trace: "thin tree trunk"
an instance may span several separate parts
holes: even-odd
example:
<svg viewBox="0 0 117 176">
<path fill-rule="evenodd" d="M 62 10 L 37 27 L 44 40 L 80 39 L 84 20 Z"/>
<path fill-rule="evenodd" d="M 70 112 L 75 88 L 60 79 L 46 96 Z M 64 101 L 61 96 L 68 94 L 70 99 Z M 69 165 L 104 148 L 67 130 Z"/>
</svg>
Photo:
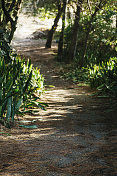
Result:
<svg viewBox="0 0 117 176">
<path fill-rule="evenodd" d="M 85 39 L 84 44 L 84 46 L 81 59 L 80 62 L 80 67 L 84 67 L 83 66 L 85 62 L 85 58 L 88 44 L 88 40 L 90 31 L 91 25 L 90 26 L 87 30 Z"/>
<path fill-rule="evenodd" d="M 4 13 L 6 20 L 6 25 L 7 25 L 9 21 L 11 24 L 11 29 L 9 39 L 9 44 L 13 38 L 14 33 L 16 29 L 17 22 L 18 16 L 18 12 L 20 8 L 20 6 L 22 2 L 22 0 L 18 0 L 17 4 L 16 1 L 17 0 L 13 0 L 11 5 L 9 9 L 7 10 L 5 6 L 5 0 L 2 0 L 2 4 L 0 5 L 2 5 L 2 9 Z M 15 19 L 14 21 L 13 19 L 10 14 L 10 13 L 13 9 L 14 5 L 15 7 L 16 12 Z M 16 2 L 16 6 L 15 4 Z"/>
<path fill-rule="evenodd" d="M 16 32 L 16 27 L 18 18 L 17 16 L 14 22 L 13 20 L 11 23 L 11 30 L 9 38 L 9 42 L 10 44 L 13 38 L 15 30 Z"/>
<path fill-rule="evenodd" d="M 60 35 L 58 46 L 58 54 L 57 58 L 58 62 L 61 62 L 62 61 L 63 53 L 63 45 L 64 41 L 63 43 L 64 38 L 64 34 L 65 24 L 65 16 L 66 8 L 67 0 L 63 0 L 63 10 L 62 23 L 62 29 Z"/>
<path fill-rule="evenodd" d="M 91 31 L 93 19 L 94 19 L 98 11 L 101 10 L 104 5 L 106 5 L 107 1 L 105 0 L 106 1 L 100 0 L 100 2 L 98 6 L 97 5 L 94 12 L 91 16 L 91 18 L 87 25 L 88 25 L 87 32 L 86 30 L 86 35 L 84 45 L 84 47 L 81 59 L 80 66 L 81 68 L 85 62 L 85 58 L 87 49 L 88 41 L 90 31 Z"/>
<path fill-rule="evenodd" d="M 59 20 L 61 16 L 63 10 L 64 9 L 60 7 L 60 3 L 58 6 L 58 12 L 56 17 L 54 21 L 54 23 L 51 29 L 48 33 L 47 41 L 45 47 L 47 48 L 51 48 L 52 41 L 53 35 L 56 30 L 58 23 Z"/>
<path fill-rule="evenodd" d="M 82 6 L 82 4 L 83 0 L 79 0 L 77 7 L 76 16 L 72 31 L 71 42 L 68 52 L 68 54 L 67 63 L 71 63 L 75 57 L 76 53 L 77 42 L 78 34 L 79 22 L 80 18 L 80 14 Z"/>
</svg>

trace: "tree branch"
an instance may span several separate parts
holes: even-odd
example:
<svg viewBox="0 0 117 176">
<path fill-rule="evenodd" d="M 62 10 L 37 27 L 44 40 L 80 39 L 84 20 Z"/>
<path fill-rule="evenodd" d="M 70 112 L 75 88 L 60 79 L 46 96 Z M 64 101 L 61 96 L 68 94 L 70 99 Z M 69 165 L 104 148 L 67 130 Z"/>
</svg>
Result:
<svg viewBox="0 0 117 176">
<path fill-rule="evenodd" d="M 12 2 L 8 11 L 9 14 L 13 9 L 14 6 L 16 2 L 16 0 L 12 0 Z"/>
<path fill-rule="evenodd" d="M 1 5 L 2 3 L 2 9 L 8 21 L 11 21 L 9 22 L 13 23 L 13 20 L 10 15 L 8 11 L 6 10 L 5 5 L 5 0 L 2 0 Z"/>
<path fill-rule="evenodd" d="M 20 6 L 22 2 L 22 0 L 18 0 L 17 3 L 16 7 L 17 13 L 20 8 Z"/>
<path fill-rule="evenodd" d="M 91 1 L 87 0 L 87 5 L 88 3 L 89 10 L 91 14 L 92 15 L 90 2 Z"/>
<path fill-rule="evenodd" d="M 91 19 L 91 23 L 94 17 L 95 17 L 97 12 L 101 9 L 102 9 L 103 6 L 104 8 L 105 4 L 106 6 L 107 0 L 103 1 L 104 0 L 100 0 L 100 1 L 99 5 L 95 8 L 95 12 L 92 14 Z M 103 3 L 102 4 L 102 2 L 103 2 Z"/>
</svg>

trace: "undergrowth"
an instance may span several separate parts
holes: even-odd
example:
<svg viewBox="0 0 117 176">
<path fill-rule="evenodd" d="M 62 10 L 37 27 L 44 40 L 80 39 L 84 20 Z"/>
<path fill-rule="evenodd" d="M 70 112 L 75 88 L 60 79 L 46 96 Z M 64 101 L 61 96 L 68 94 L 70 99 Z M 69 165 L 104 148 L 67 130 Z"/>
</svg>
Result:
<svg viewBox="0 0 117 176">
<path fill-rule="evenodd" d="M 1 33 L 0 38 L 0 122 L 7 127 L 12 127 L 10 126 L 14 124 L 15 115 L 21 113 L 19 114 L 23 114 L 26 112 L 34 112 L 34 110 L 27 110 L 35 106 L 42 109 L 45 109 L 46 105 L 45 103 L 40 102 L 40 95 L 44 90 L 44 79 L 39 70 L 38 69 L 33 67 L 30 60 L 29 59 L 26 64 L 25 59 L 23 59 L 14 52 L 13 51 L 8 42 L 7 39 L 8 34 L 5 31 L 1 30 L 0 33 Z M 21 108 L 22 106 L 22 110 L 21 112 Z"/>
<path fill-rule="evenodd" d="M 75 83 L 77 84 L 82 83 L 88 85 L 89 85 L 93 88 L 97 89 L 98 91 L 97 95 L 102 95 L 106 97 L 117 97 L 117 58 L 115 57 L 111 58 L 110 57 L 109 61 L 106 61 L 99 64 L 95 64 L 91 66 L 86 65 L 88 66 L 86 67 L 78 68 L 74 65 L 73 64 L 65 66 L 63 66 L 63 68 L 61 72 L 61 76 L 67 80 L 71 80 Z"/>
</svg>

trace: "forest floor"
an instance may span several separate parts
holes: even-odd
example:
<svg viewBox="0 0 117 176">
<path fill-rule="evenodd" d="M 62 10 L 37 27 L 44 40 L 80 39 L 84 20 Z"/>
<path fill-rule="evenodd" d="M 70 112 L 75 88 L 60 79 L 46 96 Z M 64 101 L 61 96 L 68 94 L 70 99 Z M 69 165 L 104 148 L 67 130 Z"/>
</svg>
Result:
<svg viewBox="0 0 117 176">
<path fill-rule="evenodd" d="M 16 122 L 16 126 L 11 129 L 7 129 L 0 125 L 1 132 L 0 141 L 0 175 L 3 176 L 117 176 L 117 111 L 109 111 L 112 104 L 111 100 L 106 98 L 107 99 L 98 98 L 90 96 L 93 91 L 87 86 L 79 86 L 61 78 L 60 73 L 60 65 L 56 63 L 54 57 L 57 51 L 57 44 L 54 42 L 51 49 L 45 49 L 45 40 L 33 40 L 27 39 L 25 40 L 16 40 L 13 45 L 19 54 L 31 59 L 34 66 L 38 67 L 45 78 L 46 85 L 53 85 L 52 87 L 46 86 L 47 89 L 41 97 L 41 101 L 48 103 L 47 111 L 40 110 L 38 114 L 34 115 L 26 115 L 23 117 L 17 117 Z M 27 125 L 38 127 L 34 129 L 23 128 Z"/>
</svg>

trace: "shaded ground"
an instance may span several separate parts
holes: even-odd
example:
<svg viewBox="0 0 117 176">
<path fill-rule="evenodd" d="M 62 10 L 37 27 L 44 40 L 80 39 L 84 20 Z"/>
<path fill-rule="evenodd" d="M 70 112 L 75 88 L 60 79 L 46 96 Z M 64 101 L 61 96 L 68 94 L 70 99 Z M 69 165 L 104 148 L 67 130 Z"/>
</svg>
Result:
<svg viewBox="0 0 117 176">
<path fill-rule="evenodd" d="M 46 84 L 54 85 L 55 87 L 51 88 L 42 96 L 42 100 L 48 103 L 49 106 L 46 111 L 40 110 L 40 113 L 35 116 L 26 115 L 24 118 L 18 117 L 16 127 L 10 130 L 1 126 L 1 131 L 8 133 L 0 135 L 0 175 L 5 176 L 75 176 L 117 176 L 117 112 L 107 112 L 108 109 L 111 103 L 109 99 L 96 99 L 89 96 L 92 92 L 88 87 L 79 87 L 67 81 L 61 79 L 58 73 L 58 67 L 53 57 L 56 52 L 56 44 L 53 43 L 52 49 L 44 49 L 45 40 L 25 40 L 23 41 L 15 41 L 14 45 L 20 54 L 25 56 L 30 57 L 35 66 L 38 66 L 45 77 L 46 81 Z M 38 126 L 38 129 L 24 129 L 18 125 L 27 123 Z M 24 119 L 28 121 L 23 122 Z"/>
</svg>

